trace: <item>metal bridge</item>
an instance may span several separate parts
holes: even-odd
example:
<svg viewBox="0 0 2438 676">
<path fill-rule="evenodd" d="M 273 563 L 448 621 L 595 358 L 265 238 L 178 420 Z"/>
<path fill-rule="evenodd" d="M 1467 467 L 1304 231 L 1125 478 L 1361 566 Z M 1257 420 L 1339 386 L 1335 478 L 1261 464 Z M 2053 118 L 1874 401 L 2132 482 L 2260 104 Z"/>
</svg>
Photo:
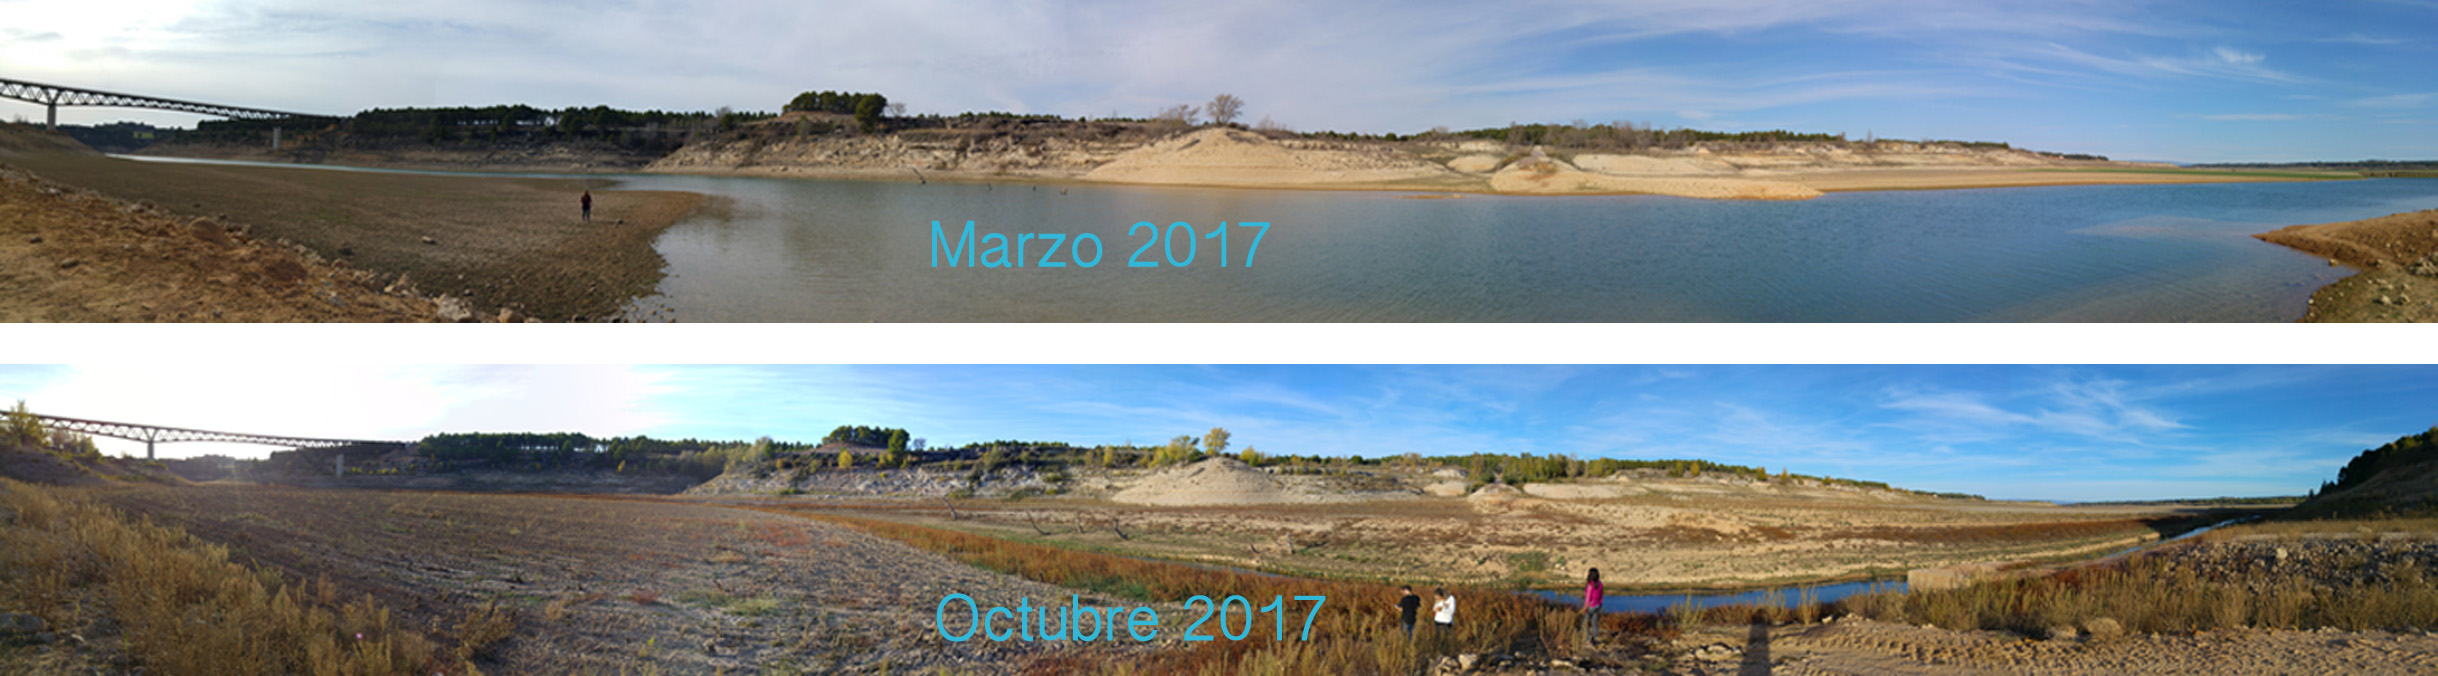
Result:
<svg viewBox="0 0 2438 676">
<path fill-rule="evenodd" d="M 198 442 L 248 443 L 301 448 L 320 448 L 359 445 L 405 445 L 399 441 L 324 439 L 213 431 L 83 419 L 37 414 L 27 414 L 42 421 L 46 427 L 93 435 L 145 442 L 147 449 L 147 459 L 153 459 L 155 443 Z"/>
<path fill-rule="evenodd" d="M 0 78 L 0 96 L 46 105 L 47 111 L 46 125 L 51 129 L 56 130 L 57 109 L 61 106 L 83 106 L 149 108 L 194 113 L 240 119 L 338 119 L 334 116 L 278 111 L 212 104 L 102 91 Z"/>
</svg>

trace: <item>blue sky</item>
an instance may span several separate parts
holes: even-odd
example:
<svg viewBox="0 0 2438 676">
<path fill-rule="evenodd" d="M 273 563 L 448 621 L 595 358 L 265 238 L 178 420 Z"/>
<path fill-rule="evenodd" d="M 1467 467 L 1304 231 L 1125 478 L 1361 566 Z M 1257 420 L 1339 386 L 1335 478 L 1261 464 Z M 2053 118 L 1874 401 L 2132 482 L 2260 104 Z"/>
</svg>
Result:
<svg viewBox="0 0 2438 676">
<path fill-rule="evenodd" d="M 901 426 L 936 445 L 1003 439 L 1152 444 L 1219 426 L 1232 430 L 1237 444 L 1279 455 L 1526 453 L 1643 459 L 1694 458 L 2000 497 L 2078 500 L 2295 494 L 2314 488 L 2359 451 L 2438 424 L 2438 366 L 860 366 L 248 366 L 0 366 L 0 398 L 27 399 L 37 412 L 228 431 L 353 438 L 409 438 L 446 431 L 576 431 L 599 435 L 815 440 L 839 424 Z M 164 446 L 165 455 L 264 452 L 248 447 Z"/>
<path fill-rule="evenodd" d="M 2438 0 L 2227 1 L 1659 0 L 1642 2 L 1104 1 L 579 2 L 531 0 L 368 3 L 333 0 L 0 0 L 0 77 L 239 105 L 335 114 L 376 107 L 518 103 L 674 109 L 773 109 L 801 90 L 882 91 L 919 113 L 982 110 L 1130 117 L 1228 92 L 1246 99 L 1249 120 L 1270 117 L 1291 128 L 1411 132 L 1541 121 L 1623 121 L 1724 130 L 1787 129 L 1884 137 L 1995 140 L 2038 149 L 2187 162 L 2438 157 Z M 134 119 L 190 126 L 192 115 L 86 108 L 62 114 L 70 122 Z M 6 101 L 0 114 L 40 119 L 40 107 Z"/>
</svg>

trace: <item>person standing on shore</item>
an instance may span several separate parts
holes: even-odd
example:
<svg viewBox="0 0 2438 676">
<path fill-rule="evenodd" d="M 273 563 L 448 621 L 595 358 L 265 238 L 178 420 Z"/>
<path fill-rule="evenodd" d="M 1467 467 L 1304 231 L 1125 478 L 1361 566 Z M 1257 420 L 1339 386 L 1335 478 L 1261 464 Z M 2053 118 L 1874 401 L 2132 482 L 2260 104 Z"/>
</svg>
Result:
<svg viewBox="0 0 2438 676">
<path fill-rule="evenodd" d="M 1600 628 L 1600 619 L 1604 597 L 1604 588 L 1599 571 L 1596 567 L 1590 569 L 1587 576 L 1587 581 L 1583 596 L 1584 602 L 1581 631 L 1586 645 L 1596 644 Z"/>
<path fill-rule="evenodd" d="M 590 194 L 589 189 L 585 189 L 580 199 L 583 220 L 588 223 L 590 219 L 590 213 L 592 206 L 593 199 Z"/>
<path fill-rule="evenodd" d="M 1413 591 L 1410 585 L 1402 585 L 1400 588 L 1402 595 L 1397 604 L 1399 609 L 1400 623 L 1406 637 L 1410 642 L 1413 635 L 1421 600 Z"/>
</svg>

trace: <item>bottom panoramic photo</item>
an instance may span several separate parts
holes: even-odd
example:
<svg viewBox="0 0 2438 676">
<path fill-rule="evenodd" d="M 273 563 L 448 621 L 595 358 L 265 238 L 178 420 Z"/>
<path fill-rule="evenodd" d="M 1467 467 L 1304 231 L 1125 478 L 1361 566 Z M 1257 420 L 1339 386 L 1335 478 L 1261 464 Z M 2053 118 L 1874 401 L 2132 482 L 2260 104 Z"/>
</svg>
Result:
<svg viewBox="0 0 2438 676">
<path fill-rule="evenodd" d="M 1509 366 L 267 365 L 0 365 L 0 673 L 285 674 L 2000 674 L 2430 674 L 2438 658 L 2438 368 L 2410 366 Z"/>
</svg>

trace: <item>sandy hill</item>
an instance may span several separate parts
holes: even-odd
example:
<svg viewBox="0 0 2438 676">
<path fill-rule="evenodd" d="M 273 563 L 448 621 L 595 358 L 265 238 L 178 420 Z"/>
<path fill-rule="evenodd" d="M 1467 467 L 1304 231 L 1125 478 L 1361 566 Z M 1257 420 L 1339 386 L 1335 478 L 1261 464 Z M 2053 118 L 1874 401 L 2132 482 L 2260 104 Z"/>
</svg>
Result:
<svg viewBox="0 0 2438 676">
<path fill-rule="evenodd" d="M 1297 139 L 1273 139 L 1257 133 L 1227 128 L 1212 128 L 1162 139 L 1123 154 L 1084 175 L 1085 180 L 1129 183 L 1252 186 L 1290 186 L 1391 182 L 1449 178 L 1455 175 L 1444 166 L 1381 146 Z"/>
<path fill-rule="evenodd" d="M 1169 506 L 1282 503 L 1300 501 L 1277 478 L 1237 460 L 1221 457 L 1164 469 L 1111 496 L 1112 500 L 1120 503 Z"/>
<path fill-rule="evenodd" d="M 2438 515 L 2438 426 L 2420 434 L 2405 436 L 2378 448 L 2367 450 L 2348 463 L 2340 472 L 2337 480 L 2326 485 L 2314 496 L 2289 512 L 2289 518 L 2317 518 L 2363 516 L 2382 514 L 2409 515 Z"/>
</svg>

